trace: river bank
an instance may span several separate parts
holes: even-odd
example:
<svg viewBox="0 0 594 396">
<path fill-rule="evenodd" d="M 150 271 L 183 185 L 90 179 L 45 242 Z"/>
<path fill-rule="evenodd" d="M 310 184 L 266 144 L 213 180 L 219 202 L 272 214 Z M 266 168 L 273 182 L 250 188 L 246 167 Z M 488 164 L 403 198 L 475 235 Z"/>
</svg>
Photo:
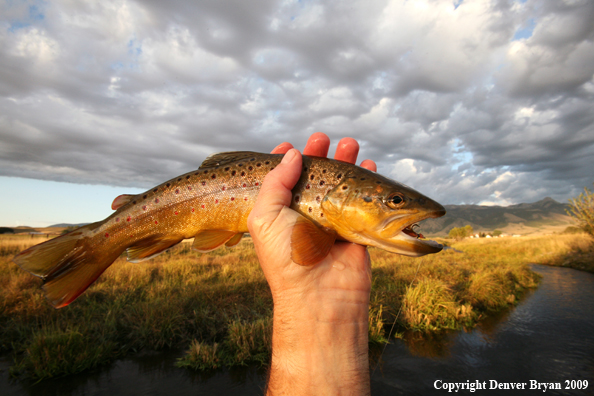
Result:
<svg viewBox="0 0 594 396">
<path fill-rule="evenodd" d="M 17 252 L 38 241 L 11 235 L 0 240 L 0 352 L 12 356 L 11 376 L 36 380 L 91 370 L 140 351 L 180 348 L 188 351 L 177 364 L 197 369 L 240 366 L 255 363 L 266 365 L 270 351 L 269 329 L 272 305 L 270 294 L 249 238 L 233 249 L 222 249 L 203 256 L 191 251 L 189 244 L 183 244 L 151 261 L 139 264 L 128 263 L 122 257 L 78 300 L 65 309 L 55 310 L 46 303 L 39 288 L 39 281 L 9 261 Z M 524 293 L 538 284 L 538 277 L 525 263 L 543 261 L 547 254 L 561 251 L 563 244 L 553 237 L 535 237 L 480 241 L 463 241 L 436 255 L 413 259 L 371 249 L 373 280 L 370 313 L 370 343 L 384 344 L 398 311 L 402 308 L 396 324 L 396 337 L 408 330 L 423 332 L 474 327 L 483 318 L 515 304 Z"/>
</svg>

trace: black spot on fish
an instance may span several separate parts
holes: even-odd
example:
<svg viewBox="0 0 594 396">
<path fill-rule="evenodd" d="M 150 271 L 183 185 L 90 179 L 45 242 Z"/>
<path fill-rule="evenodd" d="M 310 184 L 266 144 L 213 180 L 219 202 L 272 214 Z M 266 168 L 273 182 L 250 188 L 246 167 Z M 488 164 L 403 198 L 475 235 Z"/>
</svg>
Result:
<svg viewBox="0 0 594 396">
<path fill-rule="evenodd" d="M 324 217 L 324 214 L 322 213 L 320 213 L 320 217 Z"/>
<path fill-rule="evenodd" d="M 321 200 L 320 196 L 316 196 L 316 201 L 318 202 L 322 201 Z"/>
<path fill-rule="evenodd" d="M 206 170 L 202 173 L 207 174 L 208 172 L 208 170 Z"/>
<path fill-rule="evenodd" d="M 314 180 L 315 176 L 313 174 L 310 176 L 310 180 Z"/>
<path fill-rule="evenodd" d="M 238 166 L 241 167 L 244 165 L 241 163 L 239 163 Z"/>
<path fill-rule="evenodd" d="M 328 171 L 326 169 L 323 169 L 322 173 L 324 174 Z"/>
<path fill-rule="evenodd" d="M 242 171 L 241 174 L 242 178 L 243 177 L 245 176 L 245 172 Z"/>
<path fill-rule="evenodd" d="M 319 183 L 320 186 L 323 186 L 325 183 L 324 179 L 323 181 L 322 179 Z"/>
<path fill-rule="evenodd" d="M 236 175 L 236 171 L 234 169 L 231 173 L 232 176 L 235 176 Z"/>
<path fill-rule="evenodd" d="M 269 165 L 270 163 L 270 161 L 265 161 L 265 165 Z"/>
<path fill-rule="evenodd" d="M 338 174 L 337 177 L 337 179 L 341 179 L 342 178 L 342 174 Z"/>
<path fill-rule="evenodd" d="M 170 185 L 172 184 L 168 183 L 167 182 L 166 187 L 170 187 Z"/>
<path fill-rule="evenodd" d="M 225 167 L 224 170 L 227 171 L 231 168 L 228 167 Z"/>
<path fill-rule="evenodd" d="M 255 158 L 251 158 L 250 161 L 255 161 Z"/>
<path fill-rule="evenodd" d="M 152 191 L 156 193 L 158 190 L 158 188 L 156 188 Z"/>
<path fill-rule="evenodd" d="M 347 190 L 348 189 L 348 185 L 347 187 L 346 185 L 342 187 L 342 190 Z"/>
<path fill-rule="evenodd" d="M 359 179 L 363 181 L 367 179 L 365 177 L 361 177 L 361 178 Z"/>
<path fill-rule="evenodd" d="M 309 213 L 312 213 L 313 210 L 312 207 L 309 207 L 308 209 Z"/>
<path fill-rule="evenodd" d="M 376 181 L 376 185 L 377 183 L 378 185 L 382 183 L 381 181 Z"/>
<path fill-rule="evenodd" d="M 143 197 L 143 199 L 146 199 L 147 198 L 147 194 L 144 194 Z"/>
<path fill-rule="evenodd" d="M 190 175 L 187 175 L 186 178 L 187 181 L 190 177 Z"/>
<path fill-rule="evenodd" d="M 295 202 L 298 203 L 300 199 L 300 196 L 298 195 L 297 194 L 294 198 Z"/>
<path fill-rule="evenodd" d="M 252 165 L 251 167 L 250 165 L 248 168 L 249 171 L 252 171 L 253 169 Z"/>
<path fill-rule="evenodd" d="M 256 166 L 259 167 L 261 166 L 261 163 L 257 163 Z"/>
<path fill-rule="evenodd" d="M 138 202 L 134 201 L 131 203 L 135 204 Z"/>
<path fill-rule="evenodd" d="M 305 188 L 308 189 L 310 189 L 310 185 L 308 183 Z"/>
<path fill-rule="evenodd" d="M 178 178 L 177 180 L 178 182 L 181 181 L 181 178 Z"/>
<path fill-rule="evenodd" d="M 216 178 L 216 174 L 212 174 L 211 177 L 213 179 L 215 179 Z"/>
<path fill-rule="evenodd" d="M 372 200 L 372 198 L 368 196 L 366 196 L 362 199 L 366 202 L 371 202 Z"/>
</svg>

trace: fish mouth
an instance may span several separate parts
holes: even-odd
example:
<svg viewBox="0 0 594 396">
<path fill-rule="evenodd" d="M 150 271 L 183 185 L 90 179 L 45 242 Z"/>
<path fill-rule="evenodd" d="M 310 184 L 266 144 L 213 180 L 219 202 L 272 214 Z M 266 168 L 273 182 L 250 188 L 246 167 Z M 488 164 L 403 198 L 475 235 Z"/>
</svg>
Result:
<svg viewBox="0 0 594 396">
<path fill-rule="evenodd" d="M 445 210 L 436 210 L 410 220 L 412 221 L 403 228 L 399 229 L 395 232 L 390 240 L 394 252 L 405 255 L 412 256 L 420 256 L 428 254 L 437 253 L 443 249 L 444 246 L 432 240 L 426 239 L 424 235 L 420 232 L 420 227 L 418 223 L 428 218 L 437 218 L 445 215 Z"/>
</svg>

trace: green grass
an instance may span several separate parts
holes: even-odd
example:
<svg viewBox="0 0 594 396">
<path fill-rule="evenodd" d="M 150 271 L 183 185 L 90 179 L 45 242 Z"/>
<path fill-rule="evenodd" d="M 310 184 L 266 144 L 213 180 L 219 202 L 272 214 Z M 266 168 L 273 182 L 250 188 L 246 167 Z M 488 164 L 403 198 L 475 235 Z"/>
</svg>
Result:
<svg viewBox="0 0 594 396">
<path fill-rule="evenodd" d="M 39 287 L 40 281 L 16 266 L 10 259 L 18 252 L 45 239 L 26 236 L 2 236 L 0 240 L 0 353 L 10 353 L 15 359 L 10 373 L 15 377 L 37 379 L 61 376 L 88 370 L 135 352 L 173 347 L 187 349 L 187 354 L 177 362 L 179 366 L 202 370 L 234 365 L 267 364 L 270 355 L 272 299 L 250 240 L 244 240 L 234 249 L 223 249 L 204 255 L 191 251 L 190 244 L 185 243 L 150 261 L 136 264 L 119 259 L 77 300 L 66 308 L 55 310 L 45 300 Z M 451 244 L 464 253 L 447 250 L 438 254 L 415 259 L 392 254 L 371 248 L 373 280 L 369 325 L 370 345 L 387 343 L 388 331 L 394 323 L 397 335 L 406 330 L 425 332 L 474 327 L 482 317 L 513 305 L 526 290 L 537 286 L 538 276 L 528 269 L 527 263 L 544 262 L 567 252 L 570 241 L 575 241 L 575 236 L 551 236 L 546 237 L 467 240 Z"/>
</svg>

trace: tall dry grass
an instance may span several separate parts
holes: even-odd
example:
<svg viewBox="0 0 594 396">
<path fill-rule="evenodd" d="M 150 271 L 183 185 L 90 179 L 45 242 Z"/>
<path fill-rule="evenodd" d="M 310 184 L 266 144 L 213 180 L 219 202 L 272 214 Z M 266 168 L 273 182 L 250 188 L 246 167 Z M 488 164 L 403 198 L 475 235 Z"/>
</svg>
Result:
<svg viewBox="0 0 594 396">
<path fill-rule="evenodd" d="M 200 369 L 253 363 L 266 364 L 270 355 L 272 299 L 249 238 L 236 247 L 202 255 L 190 250 L 190 244 L 183 243 L 150 261 L 134 264 L 120 257 L 75 303 L 56 311 L 45 300 L 39 288 L 40 281 L 16 266 L 11 260 L 17 252 L 46 239 L 18 236 L 0 236 L 0 352 L 14 355 L 13 375 L 40 379 L 83 371 L 140 350 L 173 347 L 188 348 L 188 352 L 178 365 Z M 386 343 L 388 330 L 394 323 L 398 332 L 406 329 L 429 331 L 474 326 L 481 317 L 514 304 L 524 291 L 537 285 L 538 277 L 527 268 L 528 263 L 545 261 L 566 251 L 570 238 L 548 237 L 467 240 L 451 245 L 464 253 L 448 249 L 436 255 L 413 259 L 371 248 L 373 280 L 370 310 L 370 343 Z"/>
</svg>

